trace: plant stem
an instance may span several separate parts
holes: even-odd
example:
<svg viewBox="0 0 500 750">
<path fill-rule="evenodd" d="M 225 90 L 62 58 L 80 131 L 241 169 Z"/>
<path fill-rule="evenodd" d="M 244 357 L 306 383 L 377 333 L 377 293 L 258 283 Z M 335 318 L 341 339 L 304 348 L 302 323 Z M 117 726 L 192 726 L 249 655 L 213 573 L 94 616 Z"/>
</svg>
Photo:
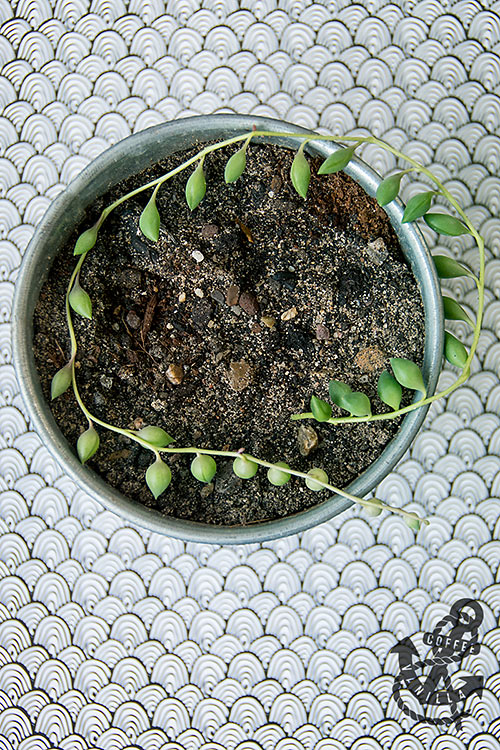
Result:
<svg viewBox="0 0 500 750">
<path fill-rule="evenodd" d="M 461 376 L 449 387 L 429 397 L 420 400 L 400 409 L 390 412 L 359 417 L 352 416 L 344 417 L 333 417 L 325 422 L 329 424 L 342 424 L 366 422 L 379 421 L 393 419 L 431 403 L 450 394 L 468 379 L 469 373 L 464 369 Z M 291 415 L 291 420 L 296 421 L 304 419 L 314 418 L 311 412 L 295 414 Z"/>
<path fill-rule="evenodd" d="M 77 351 L 77 343 L 71 316 L 71 309 L 69 301 L 69 296 L 73 286 L 79 274 L 84 261 L 89 251 L 87 251 L 80 256 L 71 276 L 67 288 L 65 300 L 66 314 L 67 324 L 70 336 L 71 352 L 71 358 L 73 361 L 73 373 L 74 371 L 74 362 Z"/>
<path fill-rule="evenodd" d="M 318 135 L 310 136 L 299 133 L 264 131 L 251 131 L 205 147 L 195 155 L 173 169 L 157 178 L 133 190 L 121 197 L 104 209 L 98 222 L 99 229 L 106 217 L 117 207 L 127 200 L 151 188 L 158 187 L 165 182 L 174 176 L 206 156 L 208 154 L 220 149 L 246 140 L 246 147 L 250 143 L 251 139 L 255 137 L 301 138 L 307 142 L 315 140 L 338 141 L 355 141 L 359 143 L 372 142 L 372 137 L 342 136 L 336 137 L 324 135 Z"/>
<path fill-rule="evenodd" d="M 161 452 L 180 454 L 202 454 L 232 458 L 244 458 L 265 468 L 272 469 L 276 468 L 294 476 L 304 479 L 312 478 L 305 472 L 294 470 L 290 468 L 284 469 L 277 464 L 269 462 L 240 451 L 230 451 L 207 449 L 192 446 L 184 448 L 173 448 L 169 447 L 157 449 Z M 315 478 L 314 481 L 325 489 L 329 490 L 344 497 L 352 502 L 366 506 L 373 505 L 407 517 L 416 518 L 415 514 L 409 513 L 403 509 L 394 507 L 386 504 L 379 500 L 375 502 L 357 497 L 340 488 L 334 486 L 327 482 Z M 417 519 L 428 524 L 428 519 Z"/>
</svg>

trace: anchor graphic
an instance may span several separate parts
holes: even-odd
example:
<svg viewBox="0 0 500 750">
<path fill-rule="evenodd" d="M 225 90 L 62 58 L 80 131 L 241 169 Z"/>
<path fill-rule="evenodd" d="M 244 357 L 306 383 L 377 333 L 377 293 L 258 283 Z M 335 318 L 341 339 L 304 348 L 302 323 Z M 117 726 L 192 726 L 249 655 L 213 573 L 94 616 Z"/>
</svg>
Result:
<svg viewBox="0 0 500 750">
<path fill-rule="evenodd" d="M 456 722 L 459 729 L 461 720 L 466 714 L 459 709 L 459 704 L 475 693 L 481 696 L 484 680 L 482 676 L 459 677 L 461 683 L 453 685 L 448 670 L 452 663 L 460 662 L 466 655 L 479 652 L 478 630 L 483 618 L 483 612 L 479 603 L 474 600 L 463 598 L 454 603 L 450 609 L 450 614 L 439 621 L 433 631 L 424 634 L 424 643 L 432 648 L 432 655 L 424 660 L 420 660 L 418 652 L 410 637 L 405 638 L 397 643 L 390 651 L 398 655 L 400 670 L 393 687 L 393 696 L 400 709 L 416 721 L 421 721 L 436 725 L 441 724 L 450 725 Z M 427 718 L 423 713 L 419 714 L 406 704 L 401 694 L 403 687 L 412 693 L 423 707 L 430 705 L 449 706 L 449 716 Z M 448 635 L 443 633 L 444 629 L 451 625 Z M 430 667 L 429 673 L 424 675 L 425 667 Z M 467 611 L 473 609 L 474 617 Z M 444 685 L 443 689 L 439 689 L 440 683 Z M 464 638 L 465 634 L 469 634 L 469 638 Z"/>
</svg>

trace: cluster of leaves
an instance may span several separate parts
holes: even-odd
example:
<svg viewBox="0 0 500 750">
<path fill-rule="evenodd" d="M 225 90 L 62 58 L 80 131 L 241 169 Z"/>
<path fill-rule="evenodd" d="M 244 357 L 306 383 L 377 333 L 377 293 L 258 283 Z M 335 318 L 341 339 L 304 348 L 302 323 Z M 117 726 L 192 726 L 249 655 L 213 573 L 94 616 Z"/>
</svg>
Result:
<svg viewBox="0 0 500 750">
<path fill-rule="evenodd" d="M 204 170 L 204 156 L 201 156 L 195 168 L 190 175 L 185 186 L 185 195 L 186 201 L 191 211 L 195 210 L 206 195 L 206 178 Z M 160 217 L 156 202 L 157 195 L 161 182 L 155 188 L 139 219 L 139 226 L 143 234 L 150 240 L 155 242 L 159 240 Z M 236 182 L 242 174 L 246 166 L 246 155 L 251 136 L 229 159 L 226 165 L 224 174 L 226 183 Z"/>
<path fill-rule="evenodd" d="M 77 347 L 69 309 L 87 319 L 92 319 L 92 301 L 80 283 L 80 270 L 87 253 L 95 246 L 100 227 L 112 209 L 132 195 L 128 194 L 105 209 L 96 223 L 79 236 L 73 253 L 80 258 L 69 283 L 67 295 L 68 325 L 72 339 L 72 353 L 69 362 L 56 373 L 51 384 L 52 399 L 57 398 L 72 385 L 79 405 L 88 420 L 88 427 L 78 438 L 77 453 L 82 463 L 88 461 L 99 449 L 99 436 L 96 425 L 115 431 L 134 440 L 154 453 L 155 460 L 146 471 L 146 483 L 155 498 L 167 489 L 172 479 L 170 468 L 162 459 L 161 452 L 183 452 L 196 454 L 191 462 L 191 474 L 201 482 L 211 482 L 218 468 L 212 455 L 233 456 L 233 472 L 242 479 L 254 478 L 260 465 L 266 467 L 268 481 L 275 486 L 285 485 L 293 474 L 302 478 L 310 490 L 335 489 L 328 484 L 328 478 L 323 469 L 314 467 L 307 474 L 294 471 L 283 460 L 272 464 L 246 454 L 220 451 L 204 451 L 194 448 L 168 448 L 174 440 L 163 428 L 149 426 L 137 431 L 114 427 L 92 416 L 80 399 L 74 370 Z M 140 191 L 155 186 L 139 220 L 139 228 L 150 241 L 158 242 L 161 219 L 156 203 L 159 189 L 168 178 L 194 164 L 185 186 L 185 197 L 190 210 L 195 210 L 206 194 L 204 163 L 206 153 L 227 144 L 223 143 L 202 150 L 199 154 Z M 377 390 L 380 400 L 394 411 L 389 416 L 398 416 L 404 388 L 421 393 L 421 403 L 428 403 L 441 395 L 436 394 L 426 400 L 426 391 L 421 370 L 413 361 L 393 357 L 390 361 L 392 372 L 384 371 L 378 379 Z M 472 232 L 460 219 L 449 214 L 430 212 L 433 199 L 440 195 L 450 198 L 441 184 L 435 181 L 439 188 L 422 192 L 410 198 L 402 218 L 403 224 L 423 218 L 427 225 L 438 233 L 454 237 Z M 329 396 L 332 403 L 350 415 L 345 421 L 368 421 L 373 418 L 371 401 L 366 394 L 354 391 L 346 383 L 330 380 Z M 306 198 L 312 171 L 303 149 L 314 136 L 303 136 L 303 140 L 293 159 L 290 171 L 291 183 L 300 197 Z M 349 145 L 338 149 L 324 160 L 318 171 L 319 175 L 331 174 L 346 168 L 360 143 L 371 139 L 359 138 Z M 412 162 L 413 167 L 398 172 L 382 180 L 375 195 L 380 206 L 384 206 L 397 198 L 403 176 L 410 172 L 428 171 Z M 227 160 L 224 175 L 227 184 L 236 182 L 245 170 L 248 147 L 255 133 L 245 135 L 243 145 Z M 446 330 L 444 356 L 452 364 L 467 372 L 471 356 L 462 343 Z M 479 280 L 465 267 L 447 256 L 436 255 L 433 260 L 440 279 L 469 276 L 479 285 Z M 332 405 L 312 395 L 310 402 L 311 414 L 293 416 L 299 419 L 310 415 L 319 422 L 338 421 L 332 417 Z M 475 328 L 474 323 L 462 307 L 451 297 L 443 295 L 443 307 L 446 320 L 462 321 Z M 386 506 L 378 500 L 363 501 L 337 489 L 342 494 L 361 502 L 370 515 L 378 515 Z M 399 510 L 411 528 L 419 529 L 420 519 L 414 514 Z M 397 153 L 383 141 L 371 140 Z M 478 331 L 475 331 L 474 347 L 477 343 Z M 242 136 L 229 142 L 241 142 Z"/>
<path fill-rule="evenodd" d="M 156 498 L 167 488 L 171 480 L 171 474 L 169 468 L 158 455 L 155 462 L 148 469 L 146 473 L 146 481 L 151 491 Z M 216 474 L 217 466 L 213 457 L 206 453 L 197 452 L 190 465 L 190 471 L 197 480 L 204 483 L 210 483 Z M 234 474 L 240 478 L 245 480 L 253 478 L 258 470 L 260 461 L 250 456 L 241 454 L 234 458 L 232 466 Z M 292 476 L 291 468 L 286 462 L 280 461 L 268 467 L 267 472 L 267 479 L 273 486 L 281 486 L 289 482 Z M 308 471 L 305 481 L 306 486 L 313 491 L 321 491 L 328 483 L 328 477 L 325 471 L 320 468 L 314 467 Z"/>
<path fill-rule="evenodd" d="M 426 191 L 415 195 L 408 201 L 402 219 L 402 223 L 408 223 L 423 218 L 427 225 L 437 233 L 449 236 L 458 236 L 471 233 L 469 229 L 461 220 L 451 215 L 443 213 L 429 212 L 433 198 L 438 195 L 440 191 Z M 444 356 L 449 363 L 462 369 L 466 367 L 469 355 L 464 345 L 449 331 L 445 331 L 445 337 Z M 446 256 L 436 254 L 433 258 L 437 274 L 440 279 L 445 279 L 463 276 L 474 278 L 473 274 L 461 264 Z M 406 170 L 385 178 L 379 185 L 376 196 L 379 205 L 385 206 L 398 196 L 402 177 L 410 170 Z M 446 320 L 461 321 L 465 322 L 474 330 L 474 323 L 463 308 L 452 298 L 446 295 L 442 295 L 444 316 Z"/>
<path fill-rule="evenodd" d="M 410 360 L 401 358 L 391 358 L 390 362 L 394 375 L 387 371 L 382 372 L 378 379 L 377 390 L 380 400 L 395 411 L 399 409 L 403 395 L 402 386 L 421 393 L 422 398 L 425 398 L 426 392 L 422 374 L 420 368 Z M 348 412 L 351 417 L 365 418 L 366 422 L 372 415 L 372 407 L 369 397 L 364 393 L 354 391 L 345 383 L 331 379 L 329 383 L 329 396 L 333 404 Z M 328 403 L 313 395 L 310 401 L 311 412 L 314 419 L 320 422 L 328 422 L 332 417 L 332 406 Z"/>
</svg>

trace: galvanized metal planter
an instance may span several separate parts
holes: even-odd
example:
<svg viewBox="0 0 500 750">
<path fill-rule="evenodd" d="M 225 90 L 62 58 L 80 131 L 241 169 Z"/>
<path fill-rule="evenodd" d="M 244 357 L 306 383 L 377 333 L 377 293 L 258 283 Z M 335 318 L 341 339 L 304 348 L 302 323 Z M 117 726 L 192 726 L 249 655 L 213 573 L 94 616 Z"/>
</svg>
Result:
<svg viewBox="0 0 500 750">
<path fill-rule="evenodd" d="M 140 171 L 166 156 L 204 141 L 220 140 L 251 130 L 254 125 L 261 129 L 289 132 L 308 132 L 291 124 L 268 118 L 234 115 L 210 115 L 183 119 L 154 127 L 129 137 L 107 150 L 86 168 L 51 205 L 28 246 L 17 281 L 13 310 L 14 362 L 20 386 L 30 417 L 44 444 L 70 477 L 83 489 L 104 505 L 129 521 L 153 531 L 190 541 L 224 544 L 259 542 L 296 533 L 326 521 L 346 509 L 351 503 L 338 496 L 333 496 L 309 509 L 289 517 L 247 526 L 223 527 L 171 518 L 149 509 L 114 490 L 89 468 L 80 464 L 73 447 L 69 445 L 57 426 L 42 392 L 32 350 L 33 314 L 42 285 L 57 253 L 94 200 L 125 178 Z M 425 311 L 425 344 L 423 372 L 429 395 L 434 392 L 441 365 L 443 346 L 443 320 L 440 289 L 431 258 L 420 233 L 413 225 L 401 225 L 403 206 L 396 200 L 386 209 L 406 257 L 419 284 Z M 384 478 L 408 448 L 421 426 L 427 410 L 423 408 L 406 415 L 397 434 L 380 455 L 347 489 L 352 493 L 363 497 Z M 359 183 L 369 195 L 374 196 L 380 179 L 368 166 L 355 158 L 344 171 Z M 339 147 L 327 141 L 309 144 L 308 152 L 325 158 Z M 276 142 L 286 147 L 298 148 L 299 142 L 291 138 L 279 138 Z M 176 492 L 173 484 L 167 491 Z"/>
</svg>

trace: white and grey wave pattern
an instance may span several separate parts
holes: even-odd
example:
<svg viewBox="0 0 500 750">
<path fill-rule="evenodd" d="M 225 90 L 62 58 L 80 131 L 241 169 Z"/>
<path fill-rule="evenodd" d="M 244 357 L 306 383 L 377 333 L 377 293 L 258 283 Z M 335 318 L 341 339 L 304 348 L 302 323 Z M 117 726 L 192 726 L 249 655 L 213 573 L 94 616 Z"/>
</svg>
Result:
<svg viewBox="0 0 500 750">
<path fill-rule="evenodd" d="M 500 341 L 500 3 L 363 0 L 359 3 L 295 0 L 57 0 L 0 0 L 0 705 L 0 750 L 180 750 L 404 750 L 500 750 L 500 567 Z M 131 528 L 74 487 L 29 427 L 11 363 L 10 310 L 17 269 L 33 229 L 52 199 L 96 154 L 128 134 L 175 117 L 225 111 L 271 115 L 335 134 L 372 131 L 434 168 L 471 215 L 487 240 L 486 325 L 470 382 L 429 413 L 425 430 L 377 492 L 382 498 L 435 517 L 433 525 L 416 536 L 395 516 L 368 522 L 355 511 L 298 537 L 240 548 L 185 544 Z M 468 716 L 459 732 L 408 720 L 390 698 L 397 663 L 387 652 L 399 638 L 428 630 L 464 595 L 480 600 L 484 610 L 480 654 L 465 659 L 461 672 L 485 675 L 485 693 L 467 699 Z M 430 230 L 426 234 L 435 252 L 460 255 L 474 265 L 472 245 L 443 239 L 440 246 Z M 383 173 L 396 166 L 390 155 L 366 148 L 363 157 Z M 451 288 L 467 310 L 474 308 L 474 293 L 466 279 Z"/>
</svg>

